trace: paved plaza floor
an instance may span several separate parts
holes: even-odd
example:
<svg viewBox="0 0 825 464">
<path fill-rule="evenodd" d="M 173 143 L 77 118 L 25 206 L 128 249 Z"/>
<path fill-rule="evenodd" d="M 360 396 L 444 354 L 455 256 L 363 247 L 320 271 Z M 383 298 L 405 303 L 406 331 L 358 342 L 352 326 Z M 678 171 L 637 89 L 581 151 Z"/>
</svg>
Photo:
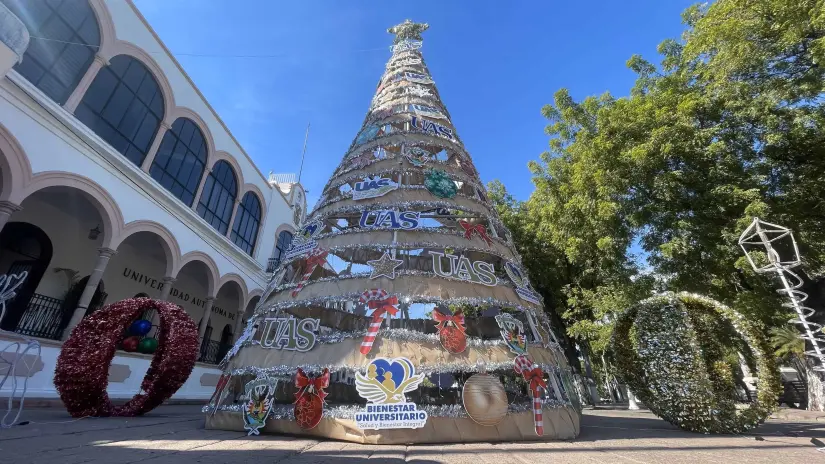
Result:
<svg viewBox="0 0 825 464">
<path fill-rule="evenodd" d="M 683 432 L 646 412 L 602 409 L 585 411 L 580 436 L 577 440 L 536 443 L 483 443 L 418 446 L 380 446 L 282 436 L 246 437 L 243 433 L 205 430 L 199 406 L 164 406 L 141 418 L 90 418 L 72 421 L 60 408 L 27 409 L 21 419 L 28 420 L 28 424 L 0 430 L 0 464 L 17 464 L 144 463 L 148 464 L 229 463 L 250 462 L 287 464 L 310 463 L 348 464 L 373 463 L 469 463 L 473 464 L 594 463 L 804 463 L 825 462 L 825 452 L 817 451 L 817 443 L 825 442 L 825 414 L 782 412 L 754 432 L 744 436 L 710 436 Z"/>
</svg>

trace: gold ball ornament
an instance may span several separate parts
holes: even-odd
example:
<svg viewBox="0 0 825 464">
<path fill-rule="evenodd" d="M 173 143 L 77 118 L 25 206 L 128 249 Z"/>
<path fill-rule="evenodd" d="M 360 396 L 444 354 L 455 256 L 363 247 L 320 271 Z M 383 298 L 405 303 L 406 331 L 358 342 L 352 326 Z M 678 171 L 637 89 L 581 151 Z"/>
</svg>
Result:
<svg viewBox="0 0 825 464">
<path fill-rule="evenodd" d="M 483 426 L 493 426 L 497 424 L 508 414 L 508 400 L 504 387 L 498 379 L 487 374 L 474 374 L 465 383 L 463 389 L 463 402 L 465 410 L 472 420 Z"/>
</svg>

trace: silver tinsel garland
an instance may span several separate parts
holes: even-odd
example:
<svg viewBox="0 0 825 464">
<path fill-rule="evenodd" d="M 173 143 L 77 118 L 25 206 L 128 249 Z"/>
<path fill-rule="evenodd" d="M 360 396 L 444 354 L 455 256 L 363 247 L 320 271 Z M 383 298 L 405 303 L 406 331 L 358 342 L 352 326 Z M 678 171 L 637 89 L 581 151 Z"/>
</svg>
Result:
<svg viewBox="0 0 825 464">
<path fill-rule="evenodd" d="M 379 335 L 383 339 L 416 343 L 423 343 L 440 344 L 440 340 L 438 334 L 428 334 L 413 330 L 405 329 L 392 329 L 382 328 Z M 341 342 L 346 339 L 361 339 L 366 335 L 367 330 L 343 331 L 336 331 L 330 333 L 316 335 L 316 343 L 323 344 L 336 344 Z M 467 336 L 467 347 L 472 348 L 488 348 L 500 346 L 506 346 L 506 342 L 501 339 L 496 339 L 486 340 L 476 337 Z M 555 350 L 560 349 L 559 345 L 553 342 L 545 343 L 540 343 L 533 341 L 528 341 L 529 346 L 540 346 L 548 349 Z M 241 347 L 260 345 L 260 342 L 247 339 L 241 345 Z"/>
<path fill-rule="evenodd" d="M 325 248 L 329 253 L 339 256 L 347 251 L 359 250 L 388 251 L 395 249 L 424 249 L 428 248 L 437 249 L 444 249 L 444 243 L 421 241 L 415 242 L 394 242 L 391 244 L 358 244 L 344 245 Z M 461 246 L 450 246 L 449 249 L 455 254 L 462 254 L 468 252 L 478 252 L 491 254 L 516 263 L 521 266 L 520 256 L 517 255 L 514 250 L 507 247 L 513 254 L 512 257 L 505 257 L 493 251 L 495 249 L 489 247 Z M 298 261 L 304 258 L 300 256 L 288 260 L 284 260 L 279 267 L 288 266 L 294 261 Z M 328 234 L 321 234 L 317 239 L 325 238 Z M 427 231 L 430 232 L 443 229 L 436 229 Z"/>
<path fill-rule="evenodd" d="M 405 144 L 411 146 L 437 146 L 451 151 L 466 159 L 470 159 L 469 155 L 461 144 L 451 140 L 442 138 L 434 138 L 430 140 L 410 140 L 405 137 L 410 134 L 421 135 L 421 132 L 403 131 L 399 131 L 380 136 L 370 141 L 349 150 L 345 154 L 334 175 L 330 182 L 338 175 L 342 174 L 342 168 L 346 168 L 352 158 L 366 151 L 373 151 L 380 146 L 399 146 Z"/>
<path fill-rule="evenodd" d="M 458 278 L 450 276 L 442 276 L 430 271 L 414 270 L 397 270 L 395 273 L 396 278 L 406 276 L 435 278 L 458 282 L 468 282 L 468 280 Z M 365 278 L 370 279 L 371 272 L 359 272 L 345 275 L 318 278 L 313 280 L 308 280 L 301 285 L 305 288 L 317 283 L 334 282 L 345 280 L 360 278 Z M 515 286 L 510 280 L 496 276 L 498 280 L 496 286 L 508 287 L 515 290 Z M 279 285 L 273 290 L 277 293 L 281 291 L 298 287 L 299 283 L 296 282 Z"/>
<path fill-rule="evenodd" d="M 532 311 L 532 309 L 513 302 L 500 300 L 490 297 L 485 298 L 467 297 L 460 297 L 444 298 L 421 294 L 390 293 L 389 296 L 395 296 L 402 300 L 408 299 L 410 303 L 432 303 L 450 305 L 454 304 L 459 305 L 492 306 L 526 312 Z M 262 304 L 254 310 L 253 317 L 279 310 L 311 306 L 323 306 L 328 303 L 337 303 L 343 301 L 356 301 L 361 297 L 362 291 L 349 293 L 297 300 L 285 301 L 268 304 Z M 533 313 L 542 321 L 546 321 L 543 311 Z"/>
<path fill-rule="evenodd" d="M 436 140 L 445 143 L 450 143 L 462 151 L 466 151 L 458 135 L 454 133 L 454 139 L 443 136 L 433 135 L 432 133 L 416 130 L 399 130 L 379 136 L 367 142 L 358 145 L 355 138 L 352 144 L 345 154 L 345 160 L 354 150 L 363 150 L 370 146 L 382 145 L 379 143 L 385 139 L 397 136 L 402 140 L 411 135 L 416 136 L 424 136 L 428 137 L 433 141 L 429 143 L 434 145 Z"/>
<path fill-rule="evenodd" d="M 431 201 L 421 200 L 419 201 L 406 201 L 383 203 L 373 203 L 369 205 L 369 210 L 380 210 L 412 211 L 419 210 L 433 210 L 441 208 L 450 209 L 458 209 L 470 216 L 480 216 L 487 217 L 494 226 L 506 230 L 506 228 L 499 218 L 494 216 L 490 211 L 483 211 L 457 206 L 454 202 L 440 201 Z M 361 214 L 366 208 L 361 205 L 347 205 L 339 207 L 325 210 L 320 208 L 312 213 L 311 217 L 305 222 L 320 221 L 324 221 L 329 217 L 336 216 Z M 370 230 L 379 230 L 379 228 L 370 228 Z M 491 238 L 496 238 L 491 235 Z"/>
<path fill-rule="evenodd" d="M 364 370 L 365 366 L 349 366 L 337 364 L 303 364 L 299 366 L 285 365 L 279 365 L 266 367 L 246 366 L 234 369 L 228 372 L 233 376 L 252 375 L 256 377 L 265 376 L 291 379 L 300 367 L 307 375 L 320 375 L 324 369 L 328 369 L 330 373 L 338 373 L 343 372 L 349 375 L 353 375 Z M 491 373 L 498 371 L 513 371 L 514 364 L 512 360 L 501 362 L 491 362 L 482 364 L 457 362 L 451 363 L 441 363 L 431 366 L 416 366 L 416 372 L 424 375 L 439 374 L 476 373 L 484 371 Z M 541 363 L 536 364 L 546 373 L 551 373 L 555 374 L 562 371 L 558 366 Z"/>
<path fill-rule="evenodd" d="M 351 200 L 354 192 L 351 190 L 347 192 L 341 193 L 333 197 L 330 197 L 320 204 L 316 205 L 315 209 L 320 210 L 332 204 L 346 200 Z M 462 198 L 478 204 L 491 210 L 493 209 L 493 205 L 488 202 L 481 199 L 476 196 L 470 196 L 460 192 L 455 195 L 456 198 Z M 423 185 L 399 185 L 397 190 L 426 190 L 427 188 Z M 415 171 L 406 171 L 409 173 L 413 173 Z M 471 185 L 472 187 L 476 188 L 476 185 Z M 454 174 L 450 173 L 450 177 Z"/>
<path fill-rule="evenodd" d="M 454 166 L 449 164 L 448 161 L 430 161 L 426 165 L 419 167 L 413 166 L 401 168 L 395 167 L 367 173 L 361 173 L 344 177 L 339 177 L 333 182 L 328 183 L 323 192 L 340 188 L 343 184 L 348 184 L 354 181 L 360 181 L 366 177 L 379 176 L 383 177 L 397 175 L 423 174 L 431 166 L 427 166 L 431 163 L 446 164 L 450 167 Z M 455 166 L 456 172 L 449 171 L 450 176 L 455 180 L 463 182 L 470 185 L 474 188 L 483 188 L 481 183 L 462 172 L 458 172 L 459 168 Z M 395 159 L 387 157 L 386 159 Z"/>
<path fill-rule="evenodd" d="M 417 405 L 417 409 L 426 411 L 429 417 L 469 418 L 463 406 L 459 404 L 453 405 Z M 336 405 L 334 406 L 326 406 L 323 411 L 323 417 L 347 420 L 353 420 L 356 414 L 364 411 L 365 405 Z M 288 404 L 274 404 L 268 418 L 275 420 L 294 420 L 294 405 Z M 511 403 L 508 408 L 508 414 L 516 414 L 531 411 L 533 407 L 532 402 Z M 545 398 L 542 402 L 544 408 L 554 408 L 569 407 L 571 403 Z M 219 406 L 218 411 L 241 413 L 245 407 L 244 403 Z M 209 404 L 202 408 L 202 413 L 211 413 L 213 409 Z"/>
</svg>

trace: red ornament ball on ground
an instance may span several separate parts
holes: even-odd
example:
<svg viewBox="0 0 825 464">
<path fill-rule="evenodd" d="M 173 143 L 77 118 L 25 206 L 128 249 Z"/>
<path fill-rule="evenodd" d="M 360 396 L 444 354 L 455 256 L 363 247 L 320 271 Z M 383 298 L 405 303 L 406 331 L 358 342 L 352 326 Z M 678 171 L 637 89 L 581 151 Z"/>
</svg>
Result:
<svg viewBox="0 0 825 464">
<path fill-rule="evenodd" d="M 140 336 L 130 336 L 123 340 L 121 344 L 122 349 L 128 352 L 133 352 L 137 351 L 140 341 Z"/>
<path fill-rule="evenodd" d="M 198 333 L 196 325 L 183 309 L 171 303 L 147 298 L 133 298 L 113 303 L 83 319 L 73 330 L 70 337 L 64 344 L 57 361 L 54 383 L 67 410 L 74 417 L 97 416 L 138 416 L 150 411 L 172 396 L 188 378 L 194 366 L 198 350 Z M 141 385 L 144 393 L 136 395 L 123 406 L 114 406 L 109 399 L 106 389 L 108 382 L 108 370 L 126 328 L 145 311 L 151 309 L 157 310 L 160 321 L 158 344 L 155 355 Z"/>
</svg>

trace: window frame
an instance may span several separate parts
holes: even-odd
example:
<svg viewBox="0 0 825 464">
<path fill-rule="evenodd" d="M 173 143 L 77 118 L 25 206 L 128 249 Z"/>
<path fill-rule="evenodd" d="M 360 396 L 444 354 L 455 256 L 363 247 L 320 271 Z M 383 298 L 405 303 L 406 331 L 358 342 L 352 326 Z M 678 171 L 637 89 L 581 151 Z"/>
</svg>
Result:
<svg viewBox="0 0 825 464">
<path fill-rule="evenodd" d="M 138 58 L 127 54 L 121 54 L 112 58 L 107 66 L 101 68 L 75 110 L 75 116 L 136 166 L 141 167 L 149 153 L 168 109 L 164 100 L 164 94 L 160 82 L 147 65 Z M 133 135 L 127 136 L 125 123 L 131 125 L 130 131 Z M 151 92 L 151 99 L 147 94 L 147 90 Z M 138 76 L 140 82 L 135 82 Z"/>
<path fill-rule="evenodd" d="M 246 191 L 237 206 L 237 210 L 231 232 L 230 237 L 234 244 L 251 256 L 253 256 L 258 237 L 263 216 L 263 206 L 261 201 L 258 196 L 252 191 Z M 253 207 L 257 204 L 257 217 Z M 254 227 L 251 226 L 254 221 Z M 241 229 L 244 229 L 241 235 Z"/>
<path fill-rule="evenodd" d="M 291 245 L 291 244 L 294 239 L 295 234 L 288 230 L 282 230 L 278 235 L 272 257 L 273 261 L 273 267 L 277 267 L 283 261 L 283 257 L 286 253 Z M 285 234 L 290 236 L 289 240 L 285 242 L 284 246 L 285 247 L 281 248 L 281 238 Z"/>
<path fill-rule="evenodd" d="M 23 57 L 23 61 L 14 65 L 14 69 L 22 76 L 51 99 L 60 105 L 64 105 L 75 91 L 92 64 L 100 48 L 103 35 L 103 31 L 97 15 L 89 1 L 65 0 L 56 7 L 48 2 L 33 3 L 24 1 L 12 1 L 0 0 L 3 5 L 23 22 L 33 38 Z M 70 81 L 66 82 L 57 71 L 67 68 L 73 64 L 71 58 L 75 58 L 82 53 L 89 53 L 83 61 L 75 60 L 76 65 Z M 84 13 L 80 23 L 64 14 L 63 7 L 75 7 L 74 13 Z M 54 87 L 47 87 L 44 81 L 48 78 L 64 88 L 58 93 Z M 83 29 L 91 25 L 97 40 L 88 41 L 90 30 Z M 56 56 L 50 64 L 44 63 L 42 54 Z M 33 18 L 37 11 L 43 12 L 47 10 L 48 14 L 42 17 Z M 69 31 L 68 36 L 60 34 L 56 26 L 62 26 L 63 31 Z M 37 70 L 41 71 L 38 77 L 32 73 Z M 50 40 L 42 40 L 37 37 L 43 37 Z M 33 24 L 36 19 L 41 24 Z"/>
<path fill-rule="evenodd" d="M 207 174 L 204 185 L 197 202 L 196 208 L 196 212 L 217 231 L 222 235 L 226 236 L 229 230 L 233 212 L 234 212 L 237 200 L 238 188 L 238 178 L 232 166 L 228 161 L 222 159 L 215 162 Z M 234 193 L 230 193 L 227 187 L 218 176 L 217 170 L 225 167 L 228 169 L 234 184 Z M 223 203 L 224 213 L 228 210 L 228 215 L 225 220 L 218 216 L 217 212 L 214 208 Z M 222 191 L 217 192 L 217 198 L 215 195 L 215 189 L 217 183 Z M 213 222 L 216 220 L 224 226 L 223 230 Z M 227 192 L 226 198 L 221 197 L 221 192 Z M 223 170 L 220 174 L 222 178 L 227 174 Z M 212 215 L 212 219 L 205 216 L 206 212 Z M 231 195 L 231 201 L 228 200 Z"/>
<path fill-rule="evenodd" d="M 203 179 L 209 159 L 209 147 L 204 133 L 200 126 L 194 120 L 184 117 L 178 117 L 173 123 L 171 128 L 165 133 L 157 150 L 149 170 L 149 175 L 166 189 L 170 193 L 191 208 L 195 202 L 197 191 Z M 184 172 L 187 160 L 193 160 L 187 179 L 181 181 L 181 176 Z M 195 152 L 191 143 L 196 140 L 196 136 L 200 136 L 200 145 Z M 178 149 L 179 145 L 183 147 L 183 158 L 176 161 L 175 156 L 179 154 Z M 189 140 L 184 142 L 185 132 L 189 128 L 193 129 L 188 136 Z M 170 170 L 170 166 L 175 167 L 173 163 L 177 163 L 177 173 L 173 174 Z M 184 198 L 188 192 L 192 196 L 188 201 Z M 168 153 L 164 152 L 169 144 Z M 167 179 L 171 179 L 168 186 Z"/>
</svg>

